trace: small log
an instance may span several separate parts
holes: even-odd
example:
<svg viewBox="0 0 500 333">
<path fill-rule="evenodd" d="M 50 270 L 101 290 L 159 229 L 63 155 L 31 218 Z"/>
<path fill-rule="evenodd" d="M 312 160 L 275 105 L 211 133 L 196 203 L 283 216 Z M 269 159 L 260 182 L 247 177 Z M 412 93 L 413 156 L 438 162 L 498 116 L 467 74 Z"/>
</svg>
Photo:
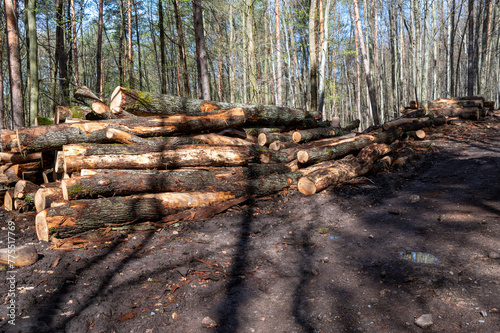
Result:
<svg viewBox="0 0 500 333">
<path fill-rule="evenodd" d="M 240 126 L 246 121 L 242 109 L 233 109 L 196 117 L 183 116 L 161 117 L 152 117 L 128 119 L 114 119 L 79 123 L 52 125 L 24 128 L 16 130 L 2 130 L 0 134 L 1 150 L 15 152 L 36 152 L 56 149 L 60 149 L 63 145 L 75 143 L 105 143 L 110 141 L 106 136 L 107 128 L 115 128 L 144 137 L 148 137 L 181 134 L 192 134 L 197 132 L 218 130 L 229 127 Z"/>
<path fill-rule="evenodd" d="M 36 193 L 34 197 L 34 203 L 37 214 L 53 204 L 52 203 L 64 200 L 63 191 L 59 183 L 49 183 L 55 185 L 49 185 L 49 187 L 43 187 L 39 189 Z"/>
<path fill-rule="evenodd" d="M 425 131 L 421 130 L 416 130 L 418 131 L 409 131 L 405 133 L 406 137 L 409 137 L 414 139 L 421 140 L 425 139 L 426 135 Z"/>
<path fill-rule="evenodd" d="M 466 100 L 452 99 L 438 99 L 440 100 L 433 101 L 429 101 L 427 105 L 427 109 L 446 108 L 463 108 L 472 107 L 483 108 L 484 106 L 484 100 L 480 99 L 470 99 Z"/>
<path fill-rule="evenodd" d="M 91 112 L 87 113 L 85 117 L 86 120 L 102 120 L 109 119 L 110 117 L 110 107 L 105 104 L 99 101 L 93 101 L 91 105 Z"/>
<path fill-rule="evenodd" d="M 6 248 L 0 249 L 0 264 L 9 265 L 13 265 L 17 267 L 22 267 L 30 265 L 36 262 L 38 258 L 38 254 L 36 248 L 32 245 L 24 245 L 20 246 L 17 246 L 13 249 Z"/>
<path fill-rule="evenodd" d="M 375 138 L 374 136 L 366 135 L 362 135 L 354 138 L 346 139 L 327 146 L 313 147 L 306 149 L 302 149 L 297 152 L 297 160 L 303 164 L 312 164 L 334 159 L 339 159 L 361 149 L 374 142 Z"/>
<path fill-rule="evenodd" d="M 484 108 L 489 110 L 490 111 L 496 110 L 495 109 L 495 101 L 485 101 L 484 104 Z"/>
<path fill-rule="evenodd" d="M 406 118 L 417 118 L 424 117 L 426 113 L 426 110 L 423 108 L 414 109 L 408 108 L 403 108 L 402 113 L 402 115 Z"/>
<path fill-rule="evenodd" d="M 4 195 L 4 208 L 8 211 L 12 211 L 14 208 L 14 190 L 12 189 L 8 190 L 7 190 Z"/>
<path fill-rule="evenodd" d="M 480 113 L 480 109 L 476 107 L 469 108 L 443 108 L 427 109 L 430 115 L 437 116 L 460 117 L 462 119 L 479 120 L 481 115 Z"/>
<path fill-rule="evenodd" d="M 143 138 L 136 135 L 119 129 L 113 128 L 108 128 L 106 132 L 106 137 L 111 140 L 117 142 L 125 144 L 136 145 L 134 144 L 143 145 L 154 145 L 158 146 L 167 145 L 185 145 L 200 144 L 204 143 L 203 140 L 190 137 L 165 137 Z"/>
<path fill-rule="evenodd" d="M 343 129 L 346 132 L 350 132 L 355 130 L 359 127 L 360 123 L 360 120 L 358 119 L 356 119 L 347 124 Z"/>
<path fill-rule="evenodd" d="M 254 137 L 258 137 L 260 133 L 280 133 L 284 131 L 285 131 L 285 127 L 269 128 L 260 127 L 258 128 L 245 128 L 243 129 L 246 134 Z"/>
<path fill-rule="evenodd" d="M 333 116 L 330 123 L 330 127 L 335 128 L 340 128 L 341 126 L 340 121 L 340 117 L 336 116 L 334 118 Z"/>
<path fill-rule="evenodd" d="M 269 149 L 272 150 L 278 151 L 279 150 L 296 147 L 298 146 L 298 144 L 294 142 L 282 142 L 278 140 L 274 141 L 269 144 Z"/>
<path fill-rule="evenodd" d="M 286 164 L 254 164 L 246 167 L 195 169 L 163 170 L 85 170 L 82 174 L 87 175 L 63 180 L 61 186 L 64 200 L 73 200 L 77 199 L 127 195 L 137 193 L 182 192 L 200 191 L 206 189 L 221 191 L 234 190 L 235 183 L 240 184 L 242 188 L 246 188 L 251 179 L 258 177 L 262 177 L 272 174 L 279 174 L 288 173 L 292 170 Z"/>
<path fill-rule="evenodd" d="M 406 118 L 398 118 L 384 123 L 383 125 L 383 129 L 385 130 L 389 130 L 390 128 L 399 126 L 411 123 L 423 122 L 429 120 L 429 117 L 417 118 L 408 118 L 404 117 Z"/>
<path fill-rule="evenodd" d="M 268 146 L 271 142 L 275 141 L 288 142 L 293 142 L 292 133 L 260 133 L 258 136 L 257 141 L 258 139 L 258 144 L 262 146 Z"/>
<path fill-rule="evenodd" d="M 93 92 L 87 87 L 85 86 L 80 86 L 74 93 L 74 98 L 85 103 L 90 104 L 95 101 L 101 102 L 102 104 L 102 100 Z"/>
<path fill-rule="evenodd" d="M 0 163 L 6 163 L 19 164 L 24 163 L 33 162 L 37 161 L 41 159 L 41 154 L 39 153 L 34 153 L 25 155 L 18 153 L 7 153 L 1 152 L 0 155 Z"/>
<path fill-rule="evenodd" d="M 310 173 L 305 176 L 300 178 L 298 182 L 298 188 L 300 192 L 306 195 L 311 195 L 323 190 L 329 186 L 341 183 L 356 177 L 362 176 L 371 170 L 375 161 L 379 159 L 382 156 L 390 152 L 390 146 L 383 144 L 372 144 L 362 149 L 357 157 L 350 155 L 341 160 L 337 161 L 330 167 L 320 169 Z"/>
<path fill-rule="evenodd" d="M 198 116 L 202 113 L 231 108 L 241 108 L 245 114 L 246 124 L 253 126 L 266 125 L 264 126 L 285 125 L 289 126 L 292 123 L 302 123 L 309 115 L 304 110 L 270 105 L 250 105 L 225 103 L 186 98 L 171 95 L 167 95 L 145 92 L 122 87 L 117 87 L 111 97 L 110 107 L 112 112 L 119 112 L 124 111 L 139 116 L 170 116 L 180 114 Z"/>
<path fill-rule="evenodd" d="M 331 138 L 337 136 L 341 136 L 346 134 L 350 132 L 350 131 L 338 128 L 312 128 L 314 129 L 298 130 L 293 132 L 292 137 L 293 141 L 297 143 L 302 143 L 321 139 L 326 138 Z"/>
<path fill-rule="evenodd" d="M 40 187 L 40 186 L 28 181 L 24 180 L 19 180 L 16 184 L 14 188 L 14 198 L 17 199 L 21 199 L 27 194 L 31 193 L 35 193 Z"/>
<path fill-rule="evenodd" d="M 382 171 L 384 171 L 389 170 L 392 164 L 392 158 L 389 156 L 385 156 L 379 160 L 374 164 L 373 169 L 374 174 L 376 174 Z"/>
<path fill-rule="evenodd" d="M 215 145 L 234 145 L 251 146 L 255 145 L 251 142 L 243 139 L 219 135 L 214 133 L 204 134 L 192 136 L 191 138 L 199 141 L 204 144 Z"/>
<path fill-rule="evenodd" d="M 440 126 L 446 124 L 446 117 L 444 116 L 437 116 L 439 117 L 431 118 L 426 121 L 405 124 L 400 126 L 401 129 L 406 132 L 411 131 L 416 131 L 425 128 L 435 126 Z"/>
<path fill-rule="evenodd" d="M 81 169 L 159 169 L 201 166 L 241 166 L 253 162 L 256 158 L 253 153 L 253 147 L 246 146 L 200 145 L 167 146 L 123 145 L 112 145 L 108 144 L 84 145 L 74 144 L 63 146 L 65 171 L 69 173 L 75 172 Z"/>
<path fill-rule="evenodd" d="M 418 103 L 418 106 L 416 101 L 410 101 L 410 105 L 409 108 L 412 109 L 417 109 L 422 107 L 421 103 Z"/>
</svg>

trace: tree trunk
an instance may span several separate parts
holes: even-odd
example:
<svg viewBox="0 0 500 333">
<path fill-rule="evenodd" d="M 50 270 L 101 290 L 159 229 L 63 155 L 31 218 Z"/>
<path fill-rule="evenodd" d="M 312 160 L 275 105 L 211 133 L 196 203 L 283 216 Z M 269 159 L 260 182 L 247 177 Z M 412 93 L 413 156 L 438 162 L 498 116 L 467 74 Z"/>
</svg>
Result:
<svg viewBox="0 0 500 333">
<path fill-rule="evenodd" d="M 35 0 L 28 0 L 26 9 L 27 13 L 28 21 L 29 50 L 29 67 L 30 89 L 30 93 L 29 124 L 31 126 L 35 126 L 37 121 L 39 98 L 39 87 L 38 64 L 38 43 L 36 25 L 36 9 L 37 11 Z"/>
<path fill-rule="evenodd" d="M 132 4 L 131 0 L 128 0 L 127 14 L 128 16 L 128 75 L 129 87 L 134 88 L 135 88 L 134 71 L 133 57 L 132 36 Z"/>
<path fill-rule="evenodd" d="M 362 151 L 355 157 L 351 155 L 339 161 L 336 161 L 327 167 L 321 168 L 299 179 L 298 186 L 299 191 L 306 195 L 311 195 L 321 191 L 329 186 L 341 183 L 356 177 L 362 176 L 363 175 L 370 171 L 376 161 L 382 156 L 390 152 L 390 146 L 383 144 L 372 144 L 362 149 Z"/>
<path fill-rule="evenodd" d="M 5 106 L 4 91 L 3 78 L 4 80 L 3 69 L 3 45 L 2 34 L 0 34 L 0 130 L 7 128 L 6 123 L 6 111 Z M 3 20 L 0 20 L 0 31 L 4 31 L 3 26 L 1 22 Z"/>
<path fill-rule="evenodd" d="M 177 38 L 178 36 L 177 44 L 178 48 L 179 56 L 180 67 L 182 68 L 181 75 L 181 87 L 182 87 L 180 96 L 184 96 L 188 97 L 190 94 L 189 78 L 189 74 L 187 64 L 187 60 L 185 48 L 184 36 L 181 17 L 179 7 L 179 0 L 173 0 L 176 24 L 177 28 Z"/>
<path fill-rule="evenodd" d="M 17 131 L 13 130 L 3 130 L 0 134 L 1 149 L 6 152 L 22 152 L 26 153 L 59 149 L 64 145 L 75 143 L 96 143 L 111 142 L 106 136 L 107 129 L 115 128 L 144 137 L 184 134 L 192 134 L 197 132 L 218 130 L 226 128 L 242 126 L 245 121 L 244 114 L 241 109 L 236 108 L 198 117 L 176 116 L 162 118 L 154 117 L 127 119 L 113 119 L 100 121 L 40 126 L 31 128 L 24 128 Z"/>
<path fill-rule="evenodd" d="M 190 169 L 168 170 L 102 170 L 85 172 L 86 176 L 76 177 L 63 180 L 61 185 L 64 200 L 73 200 L 85 198 L 91 198 L 128 195 L 136 193 L 181 192 L 199 191 L 205 189 L 216 191 L 231 191 L 235 192 L 245 190 L 254 182 L 254 178 L 266 176 L 273 174 L 282 174 L 291 172 L 289 167 L 284 164 L 254 164 L 247 167 Z"/>
<path fill-rule="evenodd" d="M 76 87 L 80 86 L 79 85 L 79 74 L 78 59 L 77 38 L 77 33 L 76 20 L 75 9 L 74 0 L 71 0 L 71 10 L 72 32 L 72 49 L 73 53 L 74 73 L 74 82 Z"/>
<path fill-rule="evenodd" d="M 205 40 L 203 23 L 202 4 L 202 0 L 193 0 L 193 14 L 195 35 L 196 49 L 196 58 L 199 65 L 199 72 L 200 98 L 207 100 L 210 100 L 210 86 L 208 70 L 207 56 L 207 52 L 205 44 Z"/>
<path fill-rule="evenodd" d="M 295 109 L 286 107 L 258 105 L 235 104 L 194 99 L 190 99 L 176 96 L 143 92 L 122 87 L 117 87 L 111 96 L 111 101 L 110 105 L 112 112 L 117 113 L 123 111 L 140 116 L 157 115 L 163 115 L 168 116 L 177 114 L 196 115 L 215 110 L 237 107 L 244 111 L 246 118 L 246 124 L 249 126 L 264 126 L 268 127 L 281 125 L 290 126 L 302 123 L 308 118 L 311 124 L 318 122 L 313 119 L 307 117 L 310 115 L 301 109 Z"/>
<path fill-rule="evenodd" d="M 318 112 L 318 105 L 317 101 L 318 87 L 317 70 L 318 72 L 316 37 L 316 24 L 317 4 L 317 0 L 311 0 L 310 4 L 309 19 L 309 47 L 310 67 L 309 71 L 310 87 L 310 107 L 311 112 Z"/>
<path fill-rule="evenodd" d="M 468 54 L 467 79 L 467 94 L 470 96 L 474 94 L 475 76 L 475 53 L 476 51 L 474 45 L 474 12 L 475 0 L 469 0 L 468 3 L 469 18 L 468 27 L 468 46 L 467 50 Z"/>
<path fill-rule="evenodd" d="M 275 0 L 275 18 L 276 40 L 276 50 L 277 72 L 277 88 L 276 97 L 277 95 L 276 105 L 280 106 L 282 105 L 283 87 L 283 79 L 282 81 L 283 74 L 281 56 L 281 46 L 280 23 L 280 0 Z"/>
<path fill-rule="evenodd" d="M 58 75 L 60 89 L 59 96 L 58 105 L 69 105 L 69 86 L 67 64 L 67 55 L 65 49 L 65 28 L 64 5 L 64 0 L 56 0 L 56 20 L 57 24 L 56 29 L 56 58 L 59 76 Z"/>
<path fill-rule="evenodd" d="M 373 120 L 375 125 L 377 125 L 380 123 L 378 113 L 378 108 L 376 98 L 376 92 L 371 80 L 371 74 L 370 70 L 369 61 L 367 57 L 365 45 L 364 41 L 363 32 L 361 28 L 360 16 L 359 14 L 358 1 L 354 0 L 353 3 L 354 7 L 355 21 L 356 28 L 359 39 L 359 43 L 364 64 L 366 81 L 367 86 L 370 99 Z"/>
<path fill-rule="evenodd" d="M 103 95 L 103 72 L 102 49 L 102 42 L 103 20 L 103 6 L 104 0 L 99 0 L 98 9 L 98 25 L 97 44 L 96 49 L 97 47 L 96 56 L 96 87 L 95 91 L 98 92 L 100 97 L 104 96 Z"/>
<path fill-rule="evenodd" d="M 12 254 L 12 249 L 4 248 L 0 249 L 0 264 L 7 265 L 13 265 L 18 267 L 22 267 L 30 265 L 37 261 L 38 255 L 36 248 L 32 245 L 24 245 L 20 246 L 16 246 L 15 251 L 15 255 Z"/>
<path fill-rule="evenodd" d="M 241 146 L 206 145 L 160 146 L 102 144 L 98 145 L 88 145 L 75 144 L 63 146 L 65 172 L 70 173 L 84 169 L 159 169 L 207 166 L 241 166 L 252 162 L 255 158 L 251 147 Z"/>
<path fill-rule="evenodd" d="M 15 0 L 4 0 L 6 25 L 7 45 L 7 50 L 9 54 L 9 69 L 11 106 L 12 116 L 14 128 L 20 128 L 25 126 L 24 107 L 24 101 L 22 91 L 22 82 L 21 61 L 20 54 L 19 33 L 17 19 L 17 8 Z"/>
</svg>

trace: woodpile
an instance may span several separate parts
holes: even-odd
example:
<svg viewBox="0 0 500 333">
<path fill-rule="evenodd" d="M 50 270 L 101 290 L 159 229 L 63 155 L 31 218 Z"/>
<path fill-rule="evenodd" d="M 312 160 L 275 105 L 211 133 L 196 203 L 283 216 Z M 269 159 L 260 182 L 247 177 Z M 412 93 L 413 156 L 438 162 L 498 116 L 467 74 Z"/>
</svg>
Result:
<svg viewBox="0 0 500 333">
<path fill-rule="evenodd" d="M 115 90 L 109 107 L 85 87 L 77 90 L 74 97 L 80 104 L 79 109 L 61 108 L 57 124 L 0 131 L 0 184 L 4 199 L 4 207 L 9 210 L 36 210 L 36 229 L 39 240 L 62 239 L 100 228 L 117 227 L 149 221 L 161 225 L 178 221 L 209 217 L 251 198 L 267 196 L 294 186 L 303 194 L 310 195 L 375 170 L 386 170 L 398 159 L 393 155 L 399 141 L 405 138 L 420 140 L 426 137 L 425 129 L 446 123 L 448 117 L 462 116 L 468 119 L 484 116 L 486 107 L 494 107 L 480 98 L 440 100 L 428 103 L 427 115 L 421 114 L 421 109 L 414 104 L 411 112 L 364 133 L 355 133 L 359 120 L 342 127 L 329 127 L 303 110 L 274 106 L 230 104 L 147 93 L 120 87 Z"/>
</svg>

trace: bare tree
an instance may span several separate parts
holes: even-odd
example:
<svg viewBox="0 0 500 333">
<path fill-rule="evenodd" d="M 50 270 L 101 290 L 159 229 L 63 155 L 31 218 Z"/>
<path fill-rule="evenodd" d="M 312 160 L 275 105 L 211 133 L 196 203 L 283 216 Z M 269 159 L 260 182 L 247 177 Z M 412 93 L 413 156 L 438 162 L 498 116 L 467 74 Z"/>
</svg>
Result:
<svg viewBox="0 0 500 333">
<path fill-rule="evenodd" d="M 4 0 L 6 22 L 7 40 L 7 48 L 9 55 L 9 72 L 10 82 L 11 106 L 14 128 L 25 127 L 24 108 L 24 103 L 22 91 L 22 78 L 20 52 L 19 35 L 16 12 L 17 8 L 15 0 Z"/>
<path fill-rule="evenodd" d="M 202 0 L 193 0 L 193 13 L 195 33 L 196 49 L 196 56 L 197 62 L 200 92 L 200 96 L 202 99 L 209 100 L 210 98 L 210 87 L 208 71 L 207 54 L 205 44 L 205 40 L 203 24 L 202 4 Z"/>
<path fill-rule="evenodd" d="M 309 78 L 310 84 L 310 93 L 311 97 L 310 102 L 310 107 L 312 112 L 318 112 L 317 94 L 318 96 L 318 81 L 317 77 L 318 67 L 316 45 L 316 20 L 317 4 L 316 0 L 311 0 L 309 16 L 309 42 L 310 64 Z"/>
<path fill-rule="evenodd" d="M 6 128 L 5 123 L 6 118 L 6 114 L 3 87 L 3 45 L 2 34 L 0 34 L 0 130 Z M 3 31 L 2 22 L 3 21 L 1 17 L 0 18 L 0 31 Z"/>
<path fill-rule="evenodd" d="M 103 21 L 103 14 L 104 0 L 99 0 L 98 29 L 97 41 L 96 64 L 96 90 L 101 98 L 103 95 L 103 72 L 102 49 L 102 43 Z"/>
<path fill-rule="evenodd" d="M 75 11 L 75 7 L 74 0 L 71 0 L 71 8 L 72 30 L 72 49 L 73 53 L 74 73 L 74 81 L 76 86 L 79 86 L 79 74 L 78 59 L 77 38 L 76 18 Z"/>
<path fill-rule="evenodd" d="M 282 79 L 282 73 L 281 48 L 280 23 L 280 4 L 279 0 L 275 0 L 275 19 L 276 41 L 276 48 L 277 70 L 277 96 L 276 105 L 281 106 L 282 104 L 282 97 L 283 93 L 282 90 L 283 86 Z"/>
<path fill-rule="evenodd" d="M 38 115 L 39 93 L 38 61 L 38 44 L 36 24 L 36 0 L 27 0 L 27 7 L 28 31 L 29 43 L 29 66 L 30 88 L 30 93 L 29 122 L 30 126 L 34 126 Z"/>
<path fill-rule="evenodd" d="M 364 65 L 366 82 L 368 90 L 371 107 L 373 121 L 375 125 L 378 125 L 380 121 L 379 120 L 377 103 L 376 98 L 376 93 L 371 80 L 370 75 L 371 75 L 369 62 L 366 55 L 366 50 L 364 42 L 363 32 L 361 28 L 361 25 L 359 12 L 358 1 L 354 0 L 353 1 L 355 20 L 356 29 L 358 33 L 360 47 Z"/>
<path fill-rule="evenodd" d="M 185 49 L 185 45 L 183 29 L 181 17 L 179 7 L 179 0 L 172 0 L 174 7 L 176 24 L 177 28 L 177 42 L 179 59 L 181 70 L 180 76 L 181 80 L 180 86 L 181 96 L 190 96 L 189 74 L 187 66 L 187 58 Z"/>
<path fill-rule="evenodd" d="M 474 94 L 475 76 L 475 62 L 474 33 L 474 0 L 469 0 L 468 3 L 469 18 L 468 33 L 468 56 L 467 79 L 467 93 L 470 97 Z"/>
</svg>

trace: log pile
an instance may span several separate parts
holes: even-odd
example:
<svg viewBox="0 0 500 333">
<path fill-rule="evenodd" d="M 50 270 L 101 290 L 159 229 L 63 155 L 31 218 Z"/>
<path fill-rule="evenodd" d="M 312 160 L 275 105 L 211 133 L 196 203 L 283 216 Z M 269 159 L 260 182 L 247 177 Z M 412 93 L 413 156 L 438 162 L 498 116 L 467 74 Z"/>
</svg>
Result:
<svg viewBox="0 0 500 333">
<path fill-rule="evenodd" d="M 328 126 L 303 110 L 274 106 L 229 104 L 153 94 L 117 87 L 108 106 L 87 88 L 77 89 L 74 97 L 86 111 L 77 115 L 69 108 L 60 112 L 57 124 L 1 131 L 0 180 L 4 195 L 4 207 L 9 210 L 36 210 L 36 228 L 39 239 L 46 241 L 72 237 L 93 229 L 121 226 L 149 221 L 160 225 L 174 221 L 208 217 L 251 198 L 271 195 L 293 186 L 307 196 L 375 170 L 385 170 L 398 159 L 389 155 L 397 149 L 399 140 L 406 138 L 418 140 L 425 138 L 425 128 L 446 124 L 447 117 L 476 112 L 479 117 L 484 115 L 485 103 L 479 98 L 453 100 L 466 102 L 452 104 L 451 100 L 430 102 L 429 114 L 416 116 L 414 112 L 422 112 L 415 107 L 409 114 L 362 133 L 354 132 L 360 123 L 356 121 L 342 128 Z M 457 105 L 454 113 L 447 111 L 450 104 Z M 468 108 L 465 113 L 456 110 Z"/>
</svg>

